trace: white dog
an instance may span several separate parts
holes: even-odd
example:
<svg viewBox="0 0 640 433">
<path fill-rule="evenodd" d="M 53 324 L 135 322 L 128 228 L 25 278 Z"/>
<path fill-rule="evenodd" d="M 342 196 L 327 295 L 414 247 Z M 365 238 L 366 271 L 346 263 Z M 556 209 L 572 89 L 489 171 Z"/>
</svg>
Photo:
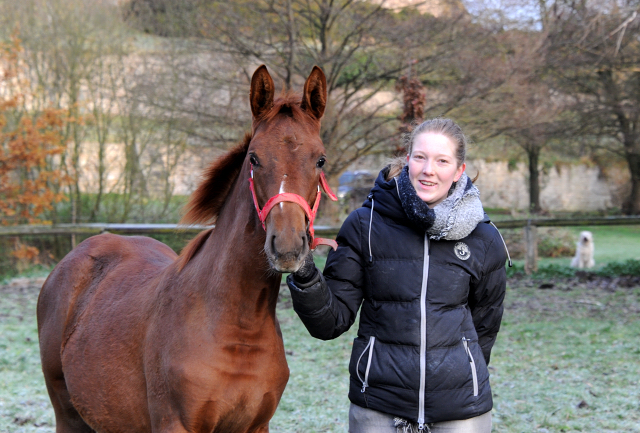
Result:
<svg viewBox="0 0 640 433">
<path fill-rule="evenodd" d="M 580 238 L 578 242 L 575 256 L 571 262 L 571 267 L 578 268 L 591 268 L 595 266 L 594 255 L 594 245 L 592 233 L 589 231 L 582 231 L 580 234 Z"/>
</svg>

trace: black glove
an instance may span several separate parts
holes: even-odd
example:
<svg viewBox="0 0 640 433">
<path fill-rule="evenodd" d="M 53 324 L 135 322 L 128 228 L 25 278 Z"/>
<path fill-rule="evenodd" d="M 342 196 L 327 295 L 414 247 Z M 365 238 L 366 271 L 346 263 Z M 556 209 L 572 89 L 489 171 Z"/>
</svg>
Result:
<svg viewBox="0 0 640 433">
<path fill-rule="evenodd" d="M 304 285 L 312 281 L 317 277 L 318 271 L 314 263 L 313 254 L 310 250 L 303 263 L 299 269 L 295 272 L 291 274 L 295 282 L 295 283 Z"/>
</svg>

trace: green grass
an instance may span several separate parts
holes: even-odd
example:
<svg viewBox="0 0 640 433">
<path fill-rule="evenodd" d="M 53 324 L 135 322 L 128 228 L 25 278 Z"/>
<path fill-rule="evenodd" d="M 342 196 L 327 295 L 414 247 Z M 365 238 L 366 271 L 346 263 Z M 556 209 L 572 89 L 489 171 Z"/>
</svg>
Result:
<svg viewBox="0 0 640 433">
<path fill-rule="evenodd" d="M 601 288 L 597 281 L 581 283 L 578 279 L 556 279 L 546 281 L 527 279 L 509 281 L 503 325 L 493 352 L 490 366 L 494 396 L 494 433 L 540 432 L 640 432 L 640 322 L 640 288 Z M 283 288 L 278 309 L 291 376 L 271 426 L 272 432 L 343 432 L 347 430 L 349 402 L 347 398 L 348 376 L 347 367 L 355 328 L 336 340 L 325 342 L 311 338 L 290 306 L 288 290 Z M 39 287 L 36 283 L 25 289 L 24 285 L 0 286 L 0 432 L 54 432 L 54 419 L 40 370 L 35 319 L 35 305 Z M 551 289 L 543 290 L 538 287 L 544 282 L 551 284 Z"/>
<path fill-rule="evenodd" d="M 355 326 L 347 333 L 337 339 L 325 342 L 310 337 L 303 325 L 291 308 L 278 309 L 278 316 L 282 328 L 290 371 L 290 378 L 285 392 L 270 426 L 271 432 L 346 432 L 348 428 L 348 376 L 347 367 L 353 339 L 355 335 Z"/>
<path fill-rule="evenodd" d="M 640 431 L 640 350 L 637 344 L 640 334 L 640 323 L 636 319 L 640 309 L 640 288 L 622 289 L 611 292 L 586 285 L 556 285 L 555 290 L 540 290 L 537 282 L 533 285 L 508 290 L 506 309 L 501 332 L 493 352 L 491 365 L 494 396 L 494 432 L 635 432 Z"/>
</svg>

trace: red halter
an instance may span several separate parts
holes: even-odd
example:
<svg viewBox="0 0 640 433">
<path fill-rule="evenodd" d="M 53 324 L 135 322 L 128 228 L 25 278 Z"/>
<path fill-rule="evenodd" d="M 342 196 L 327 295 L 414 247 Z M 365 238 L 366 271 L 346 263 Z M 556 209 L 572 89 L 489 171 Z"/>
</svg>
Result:
<svg viewBox="0 0 640 433">
<path fill-rule="evenodd" d="M 292 193 L 281 193 L 274 196 L 269 199 L 261 210 L 258 203 L 253 178 L 253 167 L 251 164 L 251 177 L 249 178 L 250 188 L 256 210 L 263 227 L 266 230 L 265 222 L 268 214 L 275 205 L 282 202 L 292 202 L 301 206 L 305 213 L 309 221 L 309 232 L 311 239 L 311 250 L 315 250 L 318 245 L 326 245 L 330 246 L 335 250 L 337 246 L 336 240 L 321 238 L 315 238 L 313 225 L 319 205 L 321 196 L 321 187 L 327 194 L 332 201 L 337 201 L 337 198 L 328 185 L 323 171 L 320 175 L 320 182 L 318 186 L 318 190 L 313 207 L 312 209 L 305 199 L 299 195 Z"/>
</svg>

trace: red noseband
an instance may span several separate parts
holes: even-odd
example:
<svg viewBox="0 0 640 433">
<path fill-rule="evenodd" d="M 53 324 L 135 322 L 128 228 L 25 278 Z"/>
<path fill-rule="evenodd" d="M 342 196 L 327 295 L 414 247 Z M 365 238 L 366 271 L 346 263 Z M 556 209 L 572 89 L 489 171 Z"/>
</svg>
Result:
<svg viewBox="0 0 640 433">
<path fill-rule="evenodd" d="M 318 186 L 318 190 L 315 201 L 312 209 L 304 198 L 299 195 L 292 193 L 281 193 L 274 196 L 269 199 L 261 210 L 258 203 L 253 178 L 253 167 L 251 164 L 251 175 L 249 179 L 250 187 L 255 207 L 263 227 L 266 230 L 265 222 L 268 214 L 276 204 L 283 202 L 292 202 L 297 204 L 302 207 L 309 221 L 309 226 L 308 230 L 311 238 L 310 250 L 315 250 L 318 245 L 326 245 L 331 246 L 334 250 L 338 247 L 334 239 L 314 238 L 314 230 L 313 225 L 319 205 L 321 196 L 321 187 L 332 201 L 337 201 L 337 198 L 328 185 L 323 171 L 320 175 L 320 182 Z"/>
</svg>

